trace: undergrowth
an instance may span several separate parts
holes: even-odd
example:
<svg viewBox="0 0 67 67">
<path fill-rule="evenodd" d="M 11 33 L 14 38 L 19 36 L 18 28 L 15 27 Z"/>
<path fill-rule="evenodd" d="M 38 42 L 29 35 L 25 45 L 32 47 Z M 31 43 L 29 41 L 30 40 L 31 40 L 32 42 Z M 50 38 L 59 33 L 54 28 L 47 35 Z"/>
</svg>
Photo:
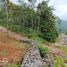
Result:
<svg viewBox="0 0 67 67">
<path fill-rule="evenodd" d="M 60 57 L 56 56 L 55 58 L 54 56 L 54 66 L 52 67 L 66 67 L 64 63 L 64 60 Z"/>
</svg>

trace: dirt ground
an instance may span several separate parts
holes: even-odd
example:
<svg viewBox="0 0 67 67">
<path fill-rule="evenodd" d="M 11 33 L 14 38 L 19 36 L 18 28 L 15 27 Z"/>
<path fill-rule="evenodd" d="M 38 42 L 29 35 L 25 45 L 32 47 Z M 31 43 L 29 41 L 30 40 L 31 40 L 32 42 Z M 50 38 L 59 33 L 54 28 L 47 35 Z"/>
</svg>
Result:
<svg viewBox="0 0 67 67">
<path fill-rule="evenodd" d="M 0 63 L 4 62 L 17 63 L 20 61 L 21 61 L 21 60 L 25 55 L 26 51 L 27 53 L 28 48 L 29 48 L 27 44 L 20 42 L 21 39 L 23 39 L 25 38 L 21 36 L 13 32 L 9 31 L 9 34 L 8 34 L 6 29 L 1 27 L 0 28 Z M 27 38 L 25 36 L 26 40 Z M 9 36 L 8 37 L 8 35 L 9 35 Z"/>
</svg>

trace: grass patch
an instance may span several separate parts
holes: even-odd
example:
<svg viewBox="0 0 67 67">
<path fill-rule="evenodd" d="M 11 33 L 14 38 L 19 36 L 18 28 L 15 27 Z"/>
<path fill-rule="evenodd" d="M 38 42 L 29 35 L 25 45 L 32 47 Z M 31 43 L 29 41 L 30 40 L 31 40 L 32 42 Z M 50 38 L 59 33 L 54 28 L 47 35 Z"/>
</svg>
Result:
<svg viewBox="0 0 67 67">
<path fill-rule="evenodd" d="M 65 46 L 60 46 L 59 48 L 63 51 L 65 56 L 67 56 L 67 47 Z M 67 62 L 67 58 L 65 57 L 64 56 L 64 61 Z"/>
<path fill-rule="evenodd" d="M 43 57 L 47 54 L 48 54 L 49 51 L 48 48 L 40 47 L 39 48 L 41 56 L 42 57 Z"/>
<path fill-rule="evenodd" d="M 52 67 L 66 67 L 64 63 L 64 60 L 60 57 L 56 56 L 55 58 L 54 56 L 54 66 Z"/>
<path fill-rule="evenodd" d="M 67 47 L 65 46 L 60 46 L 60 49 L 64 51 L 63 52 L 67 55 Z"/>
<path fill-rule="evenodd" d="M 59 49 L 63 51 L 66 56 L 67 56 L 67 46 L 62 45 L 57 47 L 59 48 Z"/>
<path fill-rule="evenodd" d="M 2 67 L 20 67 L 20 64 L 6 64 Z"/>
<path fill-rule="evenodd" d="M 43 40 L 39 38 L 37 38 L 37 46 L 39 49 L 41 56 L 42 57 L 44 57 L 47 53 L 48 55 L 49 51 L 48 48 L 43 47 L 44 43 L 44 40 Z"/>
</svg>

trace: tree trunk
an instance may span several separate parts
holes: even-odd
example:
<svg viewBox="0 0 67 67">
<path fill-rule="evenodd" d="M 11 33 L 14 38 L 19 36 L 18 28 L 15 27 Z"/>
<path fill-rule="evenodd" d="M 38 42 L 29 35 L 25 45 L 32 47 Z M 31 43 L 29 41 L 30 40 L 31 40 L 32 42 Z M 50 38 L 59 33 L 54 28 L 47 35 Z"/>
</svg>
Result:
<svg viewBox="0 0 67 67">
<path fill-rule="evenodd" d="M 39 33 L 40 25 L 40 17 L 39 15 L 38 22 L 37 33 Z"/>
<path fill-rule="evenodd" d="M 9 24 L 8 26 L 9 18 L 8 13 L 9 15 L 8 9 L 8 5 L 7 7 L 8 1 L 6 0 L 4 0 L 5 6 L 6 16 L 7 28 L 7 35 L 8 33 L 8 28 Z"/>
</svg>

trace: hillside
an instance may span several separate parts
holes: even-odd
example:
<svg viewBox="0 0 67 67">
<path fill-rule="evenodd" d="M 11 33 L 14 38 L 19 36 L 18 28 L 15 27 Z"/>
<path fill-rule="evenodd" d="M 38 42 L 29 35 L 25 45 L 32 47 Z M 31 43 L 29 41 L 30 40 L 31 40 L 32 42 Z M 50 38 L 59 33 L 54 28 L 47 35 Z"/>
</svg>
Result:
<svg viewBox="0 0 67 67">
<path fill-rule="evenodd" d="M 55 43 L 49 43 L 47 44 L 46 42 L 46 45 L 44 45 L 42 46 L 49 49 L 49 53 L 47 53 L 51 56 L 52 62 L 53 60 L 54 66 L 52 67 L 67 67 L 67 35 L 61 34 L 63 35 L 60 35 L 57 39 Z"/>
<path fill-rule="evenodd" d="M 22 42 L 24 39 L 28 39 L 25 37 L 23 37 L 20 35 L 10 31 L 9 30 L 7 34 L 7 29 L 1 26 L 0 27 L 0 67 L 5 65 L 4 64 L 5 62 L 5 64 L 10 66 L 11 64 L 13 65 L 21 62 L 23 57 L 25 56 L 25 54 L 27 51 L 29 47 L 29 45 L 25 43 Z M 23 40 L 21 40 L 22 38 Z M 9 64 L 8 65 L 8 63 L 9 63 Z M 11 66 L 11 67 L 12 67 L 13 66 Z"/>
<path fill-rule="evenodd" d="M 67 21 L 60 20 L 57 16 L 56 17 L 53 11 L 55 10 L 52 5 L 51 7 L 49 4 L 49 0 L 42 0 L 42 2 L 38 2 L 38 0 L 16 0 L 18 1 L 14 0 L 15 1 L 17 2 L 15 3 L 11 2 L 13 1 L 7 0 L 0 0 L 0 67 L 67 67 Z M 58 20 L 57 22 L 55 21 Z"/>
<path fill-rule="evenodd" d="M 58 29 L 59 32 L 62 33 L 66 33 L 67 31 L 67 21 L 63 20 L 59 21 L 58 20 L 56 24 L 58 25 L 56 25 Z"/>
<path fill-rule="evenodd" d="M 29 47 L 29 43 L 24 43 L 27 42 L 29 39 L 27 37 L 23 36 L 20 35 L 9 30 L 8 30 L 5 28 L 1 26 L 0 27 L 0 61 L 1 65 L 0 66 L 1 66 L 5 65 L 2 63 L 6 63 L 7 67 L 9 65 L 9 66 L 12 65 L 17 65 L 19 67 L 17 64 L 18 63 L 19 63 L 23 60 L 21 59 L 27 57 L 25 55 L 27 54 L 27 50 L 29 50 L 30 46 Z M 42 57 L 42 61 L 44 67 L 45 66 L 49 67 L 49 65 L 52 66 L 50 65 L 57 66 L 55 65 L 60 66 L 58 65 L 62 66 L 66 67 L 65 66 L 67 63 L 67 35 L 60 35 L 57 39 L 55 43 L 48 43 L 48 42 L 41 44 L 42 50 L 43 48 L 46 49 L 44 48 L 48 49 L 49 53 L 48 51 L 45 55 L 44 53 L 44 57 Z M 34 49 L 34 55 L 35 57 L 38 55 L 35 54 L 36 48 Z M 32 58 L 33 54 L 33 53 L 28 53 L 31 54 L 31 58 L 30 59 Z M 30 51 L 32 51 L 32 48 L 34 47 L 32 47 Z M 46 54 L 47 56 L 48 58 L 46 58 Z M 29 60 L 25 61 L 26 62 Z M 9 64 L 7 64 L 8 62 Z M 28 55 L 27 56 L 28 58 Z M 49 54 L 49 57 L 48 56 Z"/>
</svg>

